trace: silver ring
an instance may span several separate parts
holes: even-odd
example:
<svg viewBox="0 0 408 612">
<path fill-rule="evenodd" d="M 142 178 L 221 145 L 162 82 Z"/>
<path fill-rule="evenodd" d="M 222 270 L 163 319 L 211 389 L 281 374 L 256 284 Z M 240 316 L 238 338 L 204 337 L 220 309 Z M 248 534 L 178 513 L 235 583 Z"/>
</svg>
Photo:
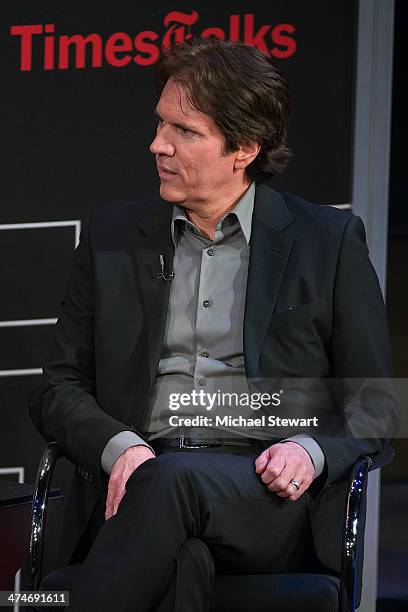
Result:
<svg viewBox="0 0 408 612">
<path fill-rule="evenodd" d="M 292 484 L 296 487 L 297 490 L 301 489 L 300 488 L 300 484 L 298 480 L 293 479 L 289 482 Z"/>
</svg>

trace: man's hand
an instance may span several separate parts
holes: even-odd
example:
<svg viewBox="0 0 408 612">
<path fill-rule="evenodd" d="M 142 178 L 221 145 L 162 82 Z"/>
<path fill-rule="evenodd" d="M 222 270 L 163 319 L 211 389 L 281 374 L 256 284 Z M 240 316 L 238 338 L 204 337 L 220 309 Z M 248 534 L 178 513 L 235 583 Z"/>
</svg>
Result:
<svg viewBox="0 0 408 612">
<path fill-rule="evenodd" d="M 315 471 L 314 466 L 309 454 L 301 445 L 294 442 L 287 442 L 283 443 L 277 443 L 271 446 L 261 453 L 255 461 L 256 473 L 261 475 L 261 479 L 267 486 L 269 490 L 274 492 L 280 497 L 284 497 L 291 501 L 297 500 L 309 487 L 313 480 Z M 296 480 L 300 485 L 299 491 L 290 480 Z"/>
<path fill-rule="evenodd" d="M 106 505 L 105 518 L 107 520 L 116 514 L 119 505 L 125 493 L 125 486 L 128 479 L 133 472 L 143 463 L 147 460 L 155 457 L 154 453 L 147 447 L 142 445 L 137 445 L 129 448 L 121 454 L 113 464 L 109 481 L 108 488 Z"/>
</svg>

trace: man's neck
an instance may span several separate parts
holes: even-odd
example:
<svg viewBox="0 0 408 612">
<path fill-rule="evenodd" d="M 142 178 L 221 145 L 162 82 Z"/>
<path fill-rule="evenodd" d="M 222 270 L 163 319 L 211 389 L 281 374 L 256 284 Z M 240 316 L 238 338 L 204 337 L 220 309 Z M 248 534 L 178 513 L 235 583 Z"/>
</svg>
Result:
<svg viewBox="0 0 408 612">
<path fill-rule="evenodd" d="M 207 203 L 201 207 L 190 209 L 185 205 L 185 212 L 188 219 L 206 236 L 210 239 L 214 241 L 216 227 L 219 222 L 228 212 L 232 210 L 250 186 L 252 182 L 248 181 L 241 185 L 239 190 L 235 193 L 218 202 L 214 202 L 213 205 Z"/>
</svg>

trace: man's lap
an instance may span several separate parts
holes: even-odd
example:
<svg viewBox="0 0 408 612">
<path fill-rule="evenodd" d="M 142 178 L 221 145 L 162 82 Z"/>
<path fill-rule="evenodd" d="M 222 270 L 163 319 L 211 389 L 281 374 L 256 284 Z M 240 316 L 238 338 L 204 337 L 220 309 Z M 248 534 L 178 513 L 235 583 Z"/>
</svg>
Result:
<svg viewBox="0 0 408 612">
<path fill-rule="evenodd" d="M 159 488 L 153 496 L 155 503 L 166 509 L 167 484 L 172 489 L 172 482 L 181 483 L 181 495 L 187 494 L 191 497 L 192 511 L 194 515 L 194 526 L 191 535 L 201 538 L 208 546 L 213 555 L 218 571 L 241 572 L 262 572 L 304 569 L 312 548 L 307 506 L 303 495 L 295 503 L 279 497 L 268 489 L 255 472 L 256 453 L 251 450 L 232 454 L 227 452 L 212 452 L 212 448 L 204 451 L 173 451 L 163 453 L 141 465 L 131 476 L 127 485 L 127 492 L 122 503 L 138 505 L 139 484 L 143 479 L 144 472 L 157 473 L 153 486 Z"/>
</svg>

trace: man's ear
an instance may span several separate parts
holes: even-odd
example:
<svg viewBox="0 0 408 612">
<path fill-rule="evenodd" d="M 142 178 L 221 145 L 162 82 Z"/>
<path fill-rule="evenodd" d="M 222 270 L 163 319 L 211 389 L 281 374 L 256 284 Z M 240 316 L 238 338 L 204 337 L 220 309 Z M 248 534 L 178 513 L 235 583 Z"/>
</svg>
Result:
<svg viewBox="0 0 408 612">
<path fill-rule="evenodd" d="M 234 165 L 235 170 L 245 169 L 256 157 L 259 153 L 261 146 L 255 142 L 245 144 L 241 144 L 237 152 Z"/>
</svg>

